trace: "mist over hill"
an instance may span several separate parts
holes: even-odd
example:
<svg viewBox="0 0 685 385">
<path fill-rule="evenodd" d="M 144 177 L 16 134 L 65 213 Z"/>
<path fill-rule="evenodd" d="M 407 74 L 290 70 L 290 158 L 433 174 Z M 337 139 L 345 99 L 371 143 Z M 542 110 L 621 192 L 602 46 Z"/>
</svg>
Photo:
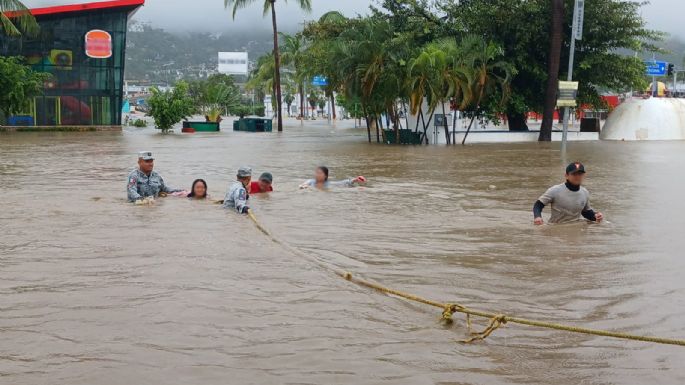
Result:
<svg viewBox="0 0 685 385">
<path fill-rule="evenodd" d="M 146 23 L 131 21 L 127 41 L 127 58 L 125 78 L 133 82 L 172 83 L 181 78 L 192 78 L 205 77 L 215 71 L 217 67 L 217 53 L 221 51 L 247 51 L 251 61 L 273 49 L 273 35 L 269 29 L 233 31 L 220 33 L 198 32 L 170 32 Z"/>
</svg>

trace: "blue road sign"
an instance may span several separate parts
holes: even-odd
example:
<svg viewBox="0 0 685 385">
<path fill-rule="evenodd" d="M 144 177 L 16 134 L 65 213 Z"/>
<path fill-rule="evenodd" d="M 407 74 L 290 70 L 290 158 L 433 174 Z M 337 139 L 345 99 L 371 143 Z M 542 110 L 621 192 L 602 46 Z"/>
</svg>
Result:
<svg viewBox="0 0 685 385">
<path fill-rule="evenodd" d="M 314 76 L 312 80 L 312 85 L 317 86 L 327 86 L 328 84 L 326 77 L 322 76 Z"/>
<path fill-rule="evenodd" d="M 667 73 L 667 63 L 663 61 L 645 61 L 647 75 L 654 76 L 665 76 Z"/>
</svg>

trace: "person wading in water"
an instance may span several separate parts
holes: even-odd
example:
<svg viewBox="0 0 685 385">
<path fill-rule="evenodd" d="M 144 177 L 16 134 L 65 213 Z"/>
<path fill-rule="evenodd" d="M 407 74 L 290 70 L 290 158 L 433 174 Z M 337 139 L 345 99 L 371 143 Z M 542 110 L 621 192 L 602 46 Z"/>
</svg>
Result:
<svg viewBox="0 0 685 385">
<path fill-rule="evenodd" d="M 315 178 L 305 181 L 300 187 L 301 189 L 310 188 L 316 188 L 321 190 L 325 190 L 334 187 L 352 187 L 356 185 L 366 183 L 366 178 L 363 176 L 337 181 L 329 181 L 329 169 L 324 166 L 319 166 L 315 172 Z"/>
<path fill-rule="evenodd" d="M 568 223 L 580 220 L 581 217 L 593 222 L 599 223 L 604 219 L 603 214 L 599 212 L 595 212 L 590 205 L 589 198 L 590 194 L 586 188 L 582 186 L 586 173 L 583 164 L 576 162 L 568 165 L 566 169 L 566 182 L 549 188 L 535 203 L 533 209 L 535 225 L 541 225 L 545 223 L 542 217 L 542 211 L 545 206 L 551 204 L 551 216 L 549 223 L 557 224 L 560 223 Z"/>
</svg>

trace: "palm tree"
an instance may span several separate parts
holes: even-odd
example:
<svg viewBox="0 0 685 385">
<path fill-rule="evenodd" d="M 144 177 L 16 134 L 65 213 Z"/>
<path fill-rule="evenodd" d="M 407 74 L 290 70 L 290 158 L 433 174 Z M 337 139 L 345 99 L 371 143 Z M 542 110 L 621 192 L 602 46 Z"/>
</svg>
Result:
<svg viewBox="0 0 685 385">
<path fill-rule="evenodd" d="M 283 131 L 282 112 L 282 100 L 280 78 L 281 78 L 280 69 L 280 54 L 278 40 L 278 36 L 277 20 L 275 6 L 276 0 L 264 0 L 264 15 L 266 16 L 270 10 L 272 18 L 274 49 L 273 49 L 275 73 L 274 78 L 275 82 L 274 85 L 276 97 L 277 115 L 278 122 L 277 125 L 279 132 Z M 233 6 L 232 15 L 234 19 L 238 9 L 245 8 L 257 0 L 224 0 L 224 4 L 226 8 Z M 311 0 L 296 0 L 301 9 L 307 11 L 311 11 Z"/>
<path fill-rule="evenodd" d="M 472 98 L 468 98 L 470 103 L 460 103 L 463 105 L 467 104 L 473 115 L 470 123 L 462 142 L 464 144 L 475 119 L 482 111 L 483 103 L 492 96 L 500 95 L 500 105 L 503 105 L 509 97 L 511 76 L 516 72 L 510 64 L 499 59 L 504 55 L 502 48 L 491 42 L 487 42 L 480 36 L 467 36 L 462 40 L 459 50 L 462 54 L 464 69 L 470 72 L 469 81 L 469 92 Z"/>
<path fill-rule="evenodd" d="M 433 116 L 438 103 L 444 98 L 445 80 L 442 75 L 444 74 L 447 68 L 447 56 L 444 51 L 429 45 L 415 58 L 411 60 L 408 69 L 409 74 L 410 92 L 409 96 L 411 113 L 417 116 L 417 129 L 420 120 L 422 123 L 424 141 L 428 144 L 427 132 L 428 126 Z M 427 102 L 429 118 L 427 123 L 423 115 L 423 105 L 425 99 Z"/>
<path fill-rule="evenodd" d="M 545 96 L 543 116 L 539 137 L 539 141 L 551 141 L 554 110 L 556 105 L 557 93 L 559 74 L 561 49 L 563 37 L 564 0 L 553 0 L 551 3 L 551 25 L 550 44 L 548 58 L 548 76 Z"/>
<path fill-rule="evenodd" d="M 35 35 L 38 31 L 39 27 L 34 17 L 23 3 L 18 0 L 0 0 L 0 32 L 4 32 L 7 36 L 19 36 L 23 33 L 30 35 Z"/>
<path fill-rule="evenodd" d="M 304 64 L 306 59 L 305 57 L 306 49 L 305 42 L 301 34 L 292 35 L 284 34 L 280 34 L 283 39 L 282 60 L 282 65 L 291 66 L 294 71 L 294 80 L 297 84 L 297 91 L 300 96 L 300 115 L 304 121 L 305 109 L 304 83 L 307 76 L 305 72 Z"/>
</svg>

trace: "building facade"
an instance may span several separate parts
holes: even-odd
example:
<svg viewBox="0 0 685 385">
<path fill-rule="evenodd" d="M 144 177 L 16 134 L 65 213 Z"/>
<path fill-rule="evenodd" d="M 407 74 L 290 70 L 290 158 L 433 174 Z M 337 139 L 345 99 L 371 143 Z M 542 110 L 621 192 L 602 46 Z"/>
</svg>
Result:
<svg viewBox="0 0 685 385">
<path fill-rule="evenodd" d="M 42 96 L 37 97 L 23 114 L 22 125 L 47 126 L 121 126 L 127 24 L 130 16 L 137 8 L 144 4 L 144 0 L 116 0 L 63 4 L 44 7 L 31 7 L 30 1 L 25 2 L 30 8 L 40 27 L 39 35 L 31 37 L 11 38 L 0 36 L 0 56 L 23 56 L 34 70 L 51 74 L 50 80 L 46 82 Z"/>
</svg>

